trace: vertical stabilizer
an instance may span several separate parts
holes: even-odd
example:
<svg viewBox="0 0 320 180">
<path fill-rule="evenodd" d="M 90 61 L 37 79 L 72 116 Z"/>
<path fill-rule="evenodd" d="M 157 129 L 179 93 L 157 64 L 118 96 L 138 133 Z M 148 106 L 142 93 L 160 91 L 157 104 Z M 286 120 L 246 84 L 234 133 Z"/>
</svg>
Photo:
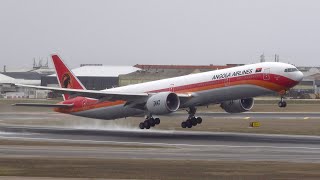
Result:
<svg viewBox="0 0 320 180">
<path fill-rule="evenodd" d="M 58 55 L 52 55 L 53 64 L 54 64 L 57 76 L 58 81 L 61 88 L 76 89 L 85 89 L 85 88 L 78 79 L 69 69 L 64 63 Z M 67 94 L 63 94 L 63 96 L 64 100 L 65 100 L 69 99 L 69 95 Z"/>
</svg>

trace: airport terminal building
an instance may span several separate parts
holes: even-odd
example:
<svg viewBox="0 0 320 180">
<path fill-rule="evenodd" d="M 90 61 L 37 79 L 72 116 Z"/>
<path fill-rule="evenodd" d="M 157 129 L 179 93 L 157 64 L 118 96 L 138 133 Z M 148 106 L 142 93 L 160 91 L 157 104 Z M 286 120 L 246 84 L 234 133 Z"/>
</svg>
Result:
<svg viewBox="0 0 320 180">
<path fill-rule="evenodd" d="M 59 87 L 58 82 L 55 73 L 55 69 L 41 66 L 41 67 L 36 66 L 32 69 L 25 69 L 13 70 L 9 71 L 4 68 L 3 72 L 0 72 L 0 93 L 2 97 L 7 98 L 47 98 L 49 92 L 49 97 L 51 97 L 49 91 L 37 90 L 33 89 L 23 88 L 13 86 L 14 83 L 41 86 Z M 72 71 L 79 79 L 87 89 L 94 90 L 100 90 L 119 86 L 119 75 L 131 73 L 140 69 L 135 67 L 129 66 L 104 66 L 101 64 L 81 64 L 79 68 L 72 69 Z"/>
<path fill-rule="evenodd" d="M 101 64 L 83 64 L 78 68 L 72 69 L 72 71 L 78 78 L 85 87 L 86 89 L 93 90 L 100 90 L 107 89 L 120 86 L 119 85 L 119 76 L 123 74 L 126 74 L 138 71 L 140 69 L 135 67 L 129 66 L 104 66 Z M 52 74 L 54 75 L 45 76 L 41 77 L 41 86 L 44 86 L 57 87 L 58 85 L 56 74 Z"/>
</svg>

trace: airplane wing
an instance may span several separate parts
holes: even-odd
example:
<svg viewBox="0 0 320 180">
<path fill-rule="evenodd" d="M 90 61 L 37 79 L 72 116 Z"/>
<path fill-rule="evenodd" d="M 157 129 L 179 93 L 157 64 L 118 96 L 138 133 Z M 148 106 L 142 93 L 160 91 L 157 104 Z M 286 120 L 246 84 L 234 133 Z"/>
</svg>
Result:
<svg viewBox="0 0 320 180">
<path fill-rule="evenodd" d="M 98 99 L 102 101 L 113 101 L 117 100 L 132 101 L 139 99 L 140 101 L 144 99 L 144 98 L 147 99 L 150 95 L 157 94 L 155 93 L 128 93 L 124 92 L 104 91 L 89 90 L 77 89 L 73 89 L 63 88 L 53 87 L 35 86 L 31 85 L 15 84 L 16 86 L 21 87 L 31 88 L 45 90 L 51 90 L 51 91 L 60 93 L 65 94 L 69 94 L 71 98 L 72 97 L 76 97 L 79 96 L 91 98 Z M 177 94 L 179 98 L 183 99 L 192 97 L 192 95 L 190 94 Z"/>
<path fill-rule="evenodd" d="M 73 107 L 73 104 L 51 104 L 35 103 L 15 103 L 17 104 L 13 104 L 13 106 L 23 106 L 38 107 L 47 107 L 62 108 L 69 108 Z"/>
</svg>

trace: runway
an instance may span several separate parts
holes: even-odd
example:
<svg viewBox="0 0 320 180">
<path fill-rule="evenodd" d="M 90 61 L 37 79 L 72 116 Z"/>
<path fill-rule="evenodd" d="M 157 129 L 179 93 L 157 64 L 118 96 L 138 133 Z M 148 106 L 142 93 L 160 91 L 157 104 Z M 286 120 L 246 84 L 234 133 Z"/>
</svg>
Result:
<svg viewBox="0 0 320 180">
<path fill-rule="evenodd" d="M 215 118 L 219 118 L 238 119 L 244 118 L 263 119 L 307 119 L 305 118 L 311 119 L 315 118 L 316 119 L 320 119 L 320 113 L 314 112 L 248 112 L 231 114 L 224 112 L 200 112 L 196 114 L 198 115 L 196 116 Z M 169 115 L 170 116 L 185 116 L 185 114 L 181 113 L 174 113 Z"/>
<path fill-rule="evenodd" d="M 305 118 L 312 119 L 320 119 L 320 113 L 316 112 L 248 112 L 231 114 L 224 112 L 199 112 L 196 116 L 215 118 L 237 119 L 247 118 L 258 119 L 307 119 Z M 13 119 L 41 119 L 50 118 L 51 115 L 57 116 L 62 115 L 63 117 L 63 114 L 59 114 L 54 112 L 47 113 L 49 112 L 0 112 L 0 120 Z M 178 116 L 185 117 L 188 115 L 184 112 L 179 112 L 175 113 L 169 114 L 165 116 L 162 117 L 173 117 Z M 40 116 L 43 115 L 45 116 Z"/>
<path fill-rule="evenodd" d="M 35 142 L 48 142 L 63 143 L 62 145 L 50 146 L 36 146 L 16 145 L 12 146 L 0 145 L 0 155 L 8 157 L 47 157 L 72 158 L 82 157 L 112 159 L 159 159 L 204 160 L 257 161 L 276 161 L 299 162 L 307 162 L 320 163 L 320 137 L 316 136 L 269 135 L 259 134 L 233 133 L 194 132 L 186 131 L 170 131 L 154 130 L 144 131 L 140 130 L 124 131 L 100 130 L 71 129 L 61 128 L 41 128 L 17 126 L 2 126 L 0 129 L 0 140 L 19 140 Z"/>
<path fill-rule="evenodd" d="M 274 135 L 247 133 L 190 131 L 181 129 L 178 124 L 187 114 L 180 112 L 171 115 L 179 117 L 163 117 L 159 128 L 174 126 L 178 129 L 170 130 L 153 129 L 147 130 L 141 130 L 136 127 L 141 118 L 133 118 L 129 120 L 132 124 L 123 128 L 116 128 L 108 123 L 107 128 L 101 126 L 105 121 L 95 120 L 51 112 L 0 112 L 0 142 L 13 141 L 18 143 L 0 143 L 0 157 L 24 158 L 22 157 L 85 158 L 112 159 L 137 159 L 184 160 L 225 161 L 272 161 L 320 163 L 320 136 Z M 191 130 L 210 129 L 205 126 L 214 127 L 225 126 L 221 122 L 229 123 L 231 128 L 234 123 L 239 122 L 233 129 L 244 128 L 249 132 L 255 132 L 248 129 L 246 119 L 259 119 L 265 124 L 270 123 L 267 128 L 272 128 L 282 119 L 289 119 L 280 123 L 281 129 L 294 128 L 285 123 L 295 121 L 300 123 L 298 127 L 305 125 L 304 129 L 310 130 L 317 125 L 320 113 L 244 113 L 240 114 L 216 113 L 204 113 L 200 112 L 196 115 L 204 117 L 205 123 Z M 310 125 L 303 124 L 305 119 L 313 119 Z M 78 122 L 86 124 L 98 124 L 89 128 Z M 129 122 L 123 118 L 122 122 Z M 114 121 L 116 125 L 120 121 Z M 240 123 L 237 119 L 242 119 Z"/>
</svg>

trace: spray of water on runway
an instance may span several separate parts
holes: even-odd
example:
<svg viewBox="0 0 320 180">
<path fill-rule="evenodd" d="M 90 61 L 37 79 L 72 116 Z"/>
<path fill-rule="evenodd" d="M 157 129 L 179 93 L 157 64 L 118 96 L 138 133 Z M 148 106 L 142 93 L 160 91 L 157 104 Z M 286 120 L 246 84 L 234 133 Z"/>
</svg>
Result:
<svg viewBox="0 0 320 180">
<path fill-rule="evenodd" d="M 0 135 L 9 135 L 14 134 L 16 133 L 8 132 L 0 131 Z"/>
<path fill-rule="evenodd" d="M 77 129 L 103 130 L 114 131 L 129 131 L 150 132 L 167 132 L 165 133 L 175 132 L 175 130 L 163 130 L 152 128 L 147 130 L 145 129 L 141 130 L 138 126 L 139 122 L 134 121 L 127 119 L 107 120 L 101 120 L 84 118 L 80 118 L 76 120 L 65 121 L 64 126 L 64 127 L 68 128 Z"/>
<path fill-rule="evenodd" d="M 140 130 L 135 124 L 130 121 L 120 119 L 118 120 L 113 121 L 109 121 L 90 119 L 80 119 L 82 120 L 70 121 L 66 123 L 66 127 L 70 128 L 81 129 L 103 130 L 107 130 L 124 131 L 136 131 Z"/>
</svg>

